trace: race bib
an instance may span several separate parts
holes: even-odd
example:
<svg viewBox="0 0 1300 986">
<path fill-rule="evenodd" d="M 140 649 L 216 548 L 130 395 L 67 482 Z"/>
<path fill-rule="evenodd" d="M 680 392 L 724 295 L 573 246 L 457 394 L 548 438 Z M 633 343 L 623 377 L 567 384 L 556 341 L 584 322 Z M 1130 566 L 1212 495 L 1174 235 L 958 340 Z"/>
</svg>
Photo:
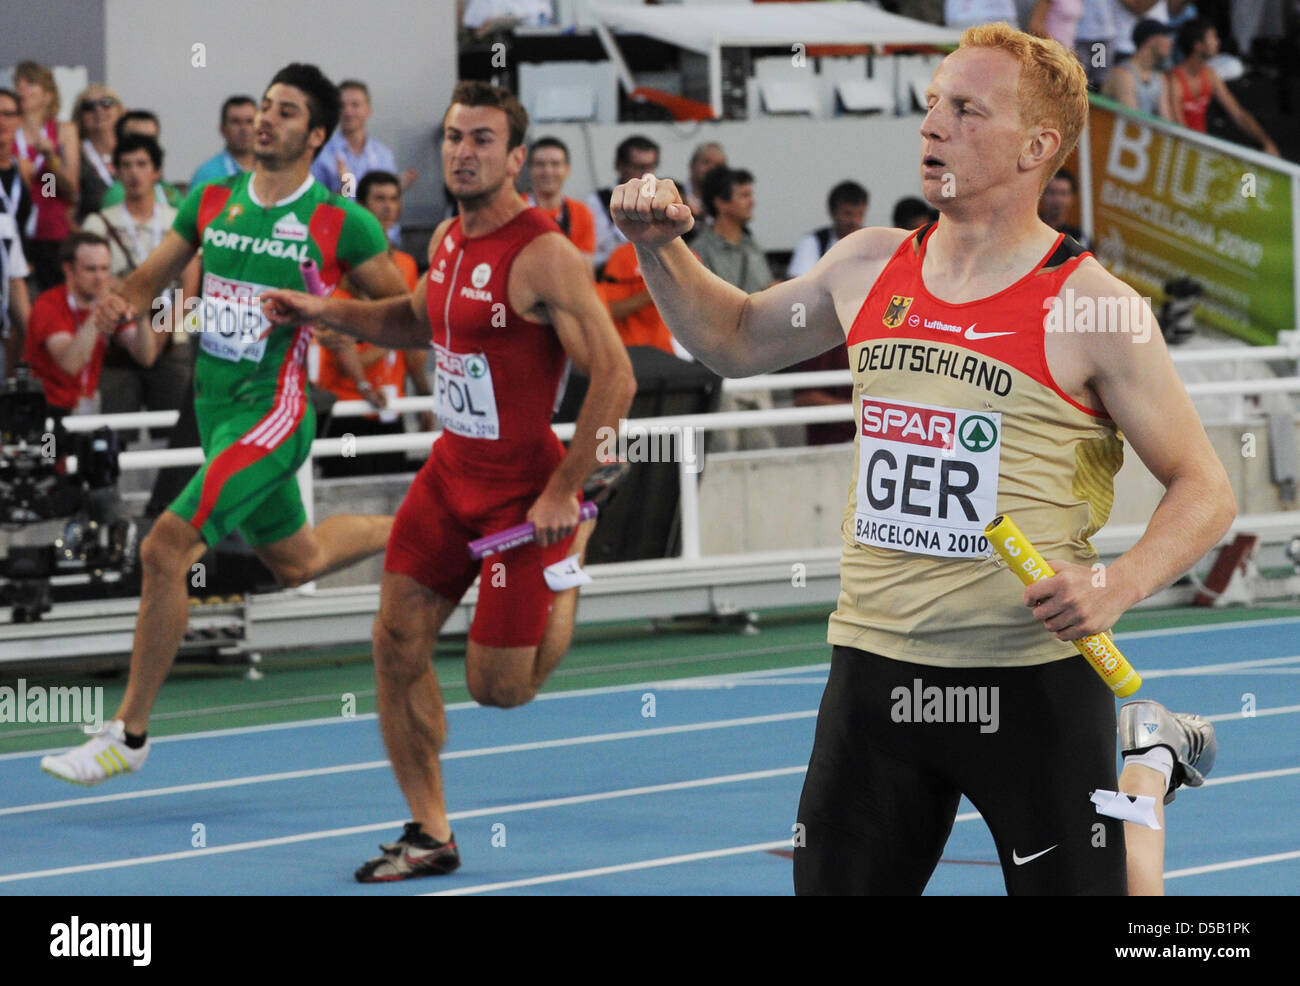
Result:
<svg viewBox="0 0 1300 986">
<path fill-rule="evenodd" d="M 859 416 L 860 440 L 854 537 L 861 544 L 947 558 L 986 558 L 992 552 L 983 528 L 996 514 L 1001 431 L 1000 415 L 862 396 Z"/>
<path fill-rule="evenodd" d="M 489 364 L 484 354 L 456 354 L 435 343 L 436 377 L 434 392 L 434 410 L 442 426 L 454 433 L 468 437 L 491 440 L 499 440 L 499 420 Z"/>
<path fill-rule="evenodd" d="M 260 296 L 267 286 L 223 278 L 205 273 L 198 315 L 202 349 L 212 356 L 234 362 L 249 360 L 257 364 L 262 360 L 272 325 L 261 310 Z"/>
</svg>

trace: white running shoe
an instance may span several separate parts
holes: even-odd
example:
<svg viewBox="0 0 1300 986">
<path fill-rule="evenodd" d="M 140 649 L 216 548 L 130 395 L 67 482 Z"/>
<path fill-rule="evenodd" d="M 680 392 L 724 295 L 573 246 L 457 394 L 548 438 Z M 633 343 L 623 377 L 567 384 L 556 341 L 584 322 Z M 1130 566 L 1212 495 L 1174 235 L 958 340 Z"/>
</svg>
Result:
<svg viewBox="0 0 1300 986">
<path fill-rule="evenodd" d="M 147 739 L 140 749 L 132 749 L 126 745 L 124 723 L 120 720 L 114 720 L 101 729 L 90 734 L 91 738 L 80 746 L 60 755 L 48 755 L 42 758 L 41 769 L 51 775 L 74 784 L 93 786 L 115 776 L 137 771 L 142 767 L 149 753 L 150 743 Z"/>
</svg>

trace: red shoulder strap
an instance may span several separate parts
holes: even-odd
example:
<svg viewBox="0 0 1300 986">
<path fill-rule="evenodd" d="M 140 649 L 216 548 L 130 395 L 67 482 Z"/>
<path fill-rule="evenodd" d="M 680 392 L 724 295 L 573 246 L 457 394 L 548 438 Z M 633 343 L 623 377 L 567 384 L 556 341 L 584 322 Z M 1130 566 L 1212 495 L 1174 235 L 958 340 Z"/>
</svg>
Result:
<svg viewBox="0 0 1300 986">
<path fill-rule="evenodd" d="M 197 222 L 197 233 L 200 239 L 205 228 L 221 213 L 234 190 L 220 183 L 214 183 L 205 187 L 203 192 L 198 211 Z"/>
<path fill-rule="evenodd" d="M 317 205 L 308 224 L 309 236 L 321 253 L 320 273 L 323 281 L 328 285 L 337 283 L 344 272 L 341 268 L 337 254 L 337 247 L 346 215 L 342 208 L 324 202 Z"/>
</svg>

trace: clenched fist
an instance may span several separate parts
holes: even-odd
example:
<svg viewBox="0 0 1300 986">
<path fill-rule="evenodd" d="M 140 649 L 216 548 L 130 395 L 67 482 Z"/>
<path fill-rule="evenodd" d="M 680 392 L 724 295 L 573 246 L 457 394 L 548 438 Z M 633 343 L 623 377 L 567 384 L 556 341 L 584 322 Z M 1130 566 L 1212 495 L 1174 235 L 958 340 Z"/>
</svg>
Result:
<svg viewBox="0 0 1300 986">
<path fill-rule="evenodd" d="M 610 209 L 611 217 L 617 227 L 631 243 L 653 247 L 663 245 L 693 229 L 694 221 L 690 208 L 686 205 L 673 181 L 656 179 L 652 173 L 638 179 L 633 179 L 615 188 L 611 194 Z"/>
</svg>

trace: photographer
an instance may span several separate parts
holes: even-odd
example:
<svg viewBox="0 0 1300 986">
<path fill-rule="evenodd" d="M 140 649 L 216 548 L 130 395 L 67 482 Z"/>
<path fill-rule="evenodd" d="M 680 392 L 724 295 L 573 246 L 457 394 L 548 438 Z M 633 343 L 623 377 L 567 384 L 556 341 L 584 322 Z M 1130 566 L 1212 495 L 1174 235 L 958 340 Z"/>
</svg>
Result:
<svg viewBox="0 0 1300 986">
<path fill-rule="evenodd" d="M 91 412 L 109 337 L 122 344 L 143 367 L 153 364 L 158 347 L 151 328 L 130 323 L 102 333 L 88 317 L 107 288 L 110 277 L 110 253 L 107 241 L 96 234 L 77 232 L 68 237 L 61 246 L 60 257 L 66 282 L 42 293 L 32 304 L 23 356 L 43 386 L 47 401 L 57 413 L 87 413 Z"/>
</svg>

